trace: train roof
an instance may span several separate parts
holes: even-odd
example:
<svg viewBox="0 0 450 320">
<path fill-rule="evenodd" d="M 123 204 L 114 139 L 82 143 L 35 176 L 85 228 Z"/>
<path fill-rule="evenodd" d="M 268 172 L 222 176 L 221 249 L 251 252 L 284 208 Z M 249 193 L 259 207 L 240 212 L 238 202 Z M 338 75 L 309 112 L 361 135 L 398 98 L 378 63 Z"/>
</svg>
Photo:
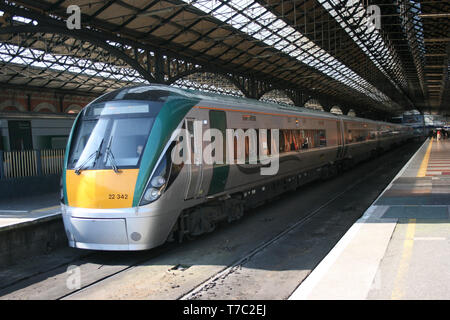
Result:
<svg viewBox="0 0 450 320">
<path fill-rule="evenodd" d="M 136 92 L 143 93 L 157 90 L 162 91 L 168 91 L 175 94 L 183 96 L 190 99 L 194 99 L 202 101 L 220 104 L 230 104 L 230 107 L 237 106 L 244 106 L 250 110 L 259 111 L 263 110 L 270 112 L 284 112 L 299 115 L 299 113 L 304 115 L 325 117 L 334 119 L 339 118 L 351 121 L 362 121 L 376 123 L 383 123 L 380 121 L 376 121 L 368 119 L 343 115 L 338 115 L 328 112 L 285 104 L 270 102 L 259 101 L 259 100 L 242 97 L 205 92 L 196 90 L 179 88 L 160 84 L 152 84 L 150 85 L 141 85 L 122 88 L 106 94 L 98 98 L 99 99 L 111 94 L 119 95 L 122 90 L 130 90 Z"/>
</svg>

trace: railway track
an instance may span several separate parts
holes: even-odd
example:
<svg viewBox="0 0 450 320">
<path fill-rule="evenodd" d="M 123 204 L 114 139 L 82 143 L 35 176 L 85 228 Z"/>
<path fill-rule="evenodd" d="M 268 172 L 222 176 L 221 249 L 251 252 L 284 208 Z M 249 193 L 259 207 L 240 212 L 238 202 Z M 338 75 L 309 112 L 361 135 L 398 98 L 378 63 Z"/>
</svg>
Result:
<svg viewBox="0 0 450 320">
<path fill-rule="evenodd" d="M 287 235 L 295 229 L 300 227 L 314 217 L 320 214 L 322 210 L 326 208 L 335 202 L 362 183 L 363 183 L 372 177 L 379 175 L 381 171 L 386 169 L 382 166 L 379 167 L 365 176 L 356 180 L 355 182 L 351 184 L 342 191 L 331 197 L 331 198 L 316 209 L 307 214 L 278 234 L 270 239 L 262 243 L 253 250 L 234 263 L 215 275 L 206 280 L 205 282 L 194 288 L 189 292 L 179 298 L 181 300 L 194 300 L 199 298 L 203 293 L 216 286 L 218 280 L 222 280 L 235 271 L 242 269 L 242 267 L 256 255 L 260 253 L 265 249 L 278 241 L 282 241 Z"/>
<path fill-rule="evenodd" d="M 296 228 L 300 227 L 302 225 L 310 219 L 320 213 L 321 210 L 329 205 L 353 188 L 357 185 L 361 183 L 365 179 L 360 179 L 340 193 L 336 195 L 328 201 L 315 210 L 311 212 L 304 217 L 300 219 L 292 225 L 288 227 L 284 230 L 274 237 L 256 247 L 256 248 L 222 271 L 209 279 L 178 299 L 183 300 L 191 300 L 196 298 L 200 292 L 207 290 L 219 279 L 223 279 L 229 274 L 233 273 L 234 270 L 239 269 L 254 256 L 262 251 L 266 248 L 284 237 L 290 232 Z"/>
</svg>

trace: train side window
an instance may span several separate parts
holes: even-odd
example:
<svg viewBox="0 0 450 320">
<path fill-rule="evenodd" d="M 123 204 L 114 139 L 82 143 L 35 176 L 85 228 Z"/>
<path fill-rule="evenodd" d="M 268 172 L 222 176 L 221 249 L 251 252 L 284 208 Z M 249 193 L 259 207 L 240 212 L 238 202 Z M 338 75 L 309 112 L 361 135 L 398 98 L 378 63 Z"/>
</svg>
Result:
<svg viewBox="0 0 450 320">
<path fill-rule="evenodd" d="M 326 132 L 325 130 L 319 129 L 309 129 L 307 130 L 303 130 L 303 139 L 301 148 L 304 149 L 311 148 L 324 147 L 327 145 Z"/>
<path fill-rule="evenodd" d="M 281 129 L 279 132 L 279 152 L 280 154 L 285 152 L 286 147 L 285 130 Z"/>
<path fill-rule="evenodd" d="M 325 130 L 318 130 L 319 138 L 319 144 L 322 148 L 323 147 L 327 145 L 327 142 Z"/>
<path fill-rule="evenodd" d="M 353 141 L 353 135 L 352 130 L 348 130 L 347 132 L 346 143 L 352 143 Z"/>
<path fill-rule="evenodd" d="M 301 134 L 302 138 L 301 143 L 301 149 L 308 149 L 308 145 L 309 143 L 307 136 L 306 138 L 305 130 L 301 130 Z"/>
<path fill-rule="evenodd" d="M 280 153 L 300 150 L 302 141 L 302 137 L 301 130 L 286 129 L 282 129 L 281 131 L 280 129 L 279 140 L 279 145 Z"/>
<path fill-rule="evenodd" d="M 288 130 L 290 131 L 289 140 L 290 149 L 291 151 L 295 151 L 299 150 L 299 142 L 300 144 L 299 135 L 299 130 Z"/>
<path fill-rule="evenodd" d="M 356 142 L 360 142 L 365 141 L 365 139 L 364 130 L 355 130 L 355 138 Z"/>
<path fill-rule="evenodd" d="M 248 164 L 251 160 L 256 162 L 259 154 L 259 129 L 233 129 L 236 130 L 243 130 L 243 136 L 239 135 L 240 138 L 235 134 L 233 137 L 234 159 L 235 163 L 238 159 L 238 153 L 243 151 L 243 160 Z M 268 129 L 267 144 L 268 148 L 267 149 L 267 154 L 270 155 L 270 132 Z M 242 148 L 242 145 L 238 146 L 238 143 L 243 143 L 243 149 L 239 149 L 238 147 Z M 239 139 L 243 140 L 238 141 Z"/>
<path fill-rule="evenodd" d="M 296 151 L 300 150 L 301 146 L 301 131 L 299 130 L 292 130 L 292 131 L 291 150 Z"/>
</svg>

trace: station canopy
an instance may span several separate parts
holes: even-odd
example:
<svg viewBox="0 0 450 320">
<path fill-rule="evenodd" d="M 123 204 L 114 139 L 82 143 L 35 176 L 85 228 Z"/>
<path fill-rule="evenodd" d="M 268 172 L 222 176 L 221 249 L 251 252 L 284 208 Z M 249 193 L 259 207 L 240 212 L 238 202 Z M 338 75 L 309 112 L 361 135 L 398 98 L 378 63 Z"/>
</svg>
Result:
<svg viewBox="0 0 450 320">
<path fill-rule="evenodd" d="M 259 0 L 172 0 L 156 1 L 122 0 L 48 0 L 40 1 L 23 0 L 0 2 L 0 81 L 4 86 L 46 88 L 97 95 L 101 93 L 128 85 L 156 82 L 244 96 L 258 99 L 270 91 L 284 91 L 294 104 L 303 106 L 307 99 L 315 98 L 329 109 L 335 106 L 376 114 L 391 115 L 414 109 L 427 112 L 446 114 L 449 108 L 450 2 L 429 0 L 360 1 L 356 0 L 291 0 L 281 1 Z M 72 5 L 77 5 L 81 13 L 81 29 L 70 29 L 66 22 L 73 12 L 67 9 Z"/>
</svg>

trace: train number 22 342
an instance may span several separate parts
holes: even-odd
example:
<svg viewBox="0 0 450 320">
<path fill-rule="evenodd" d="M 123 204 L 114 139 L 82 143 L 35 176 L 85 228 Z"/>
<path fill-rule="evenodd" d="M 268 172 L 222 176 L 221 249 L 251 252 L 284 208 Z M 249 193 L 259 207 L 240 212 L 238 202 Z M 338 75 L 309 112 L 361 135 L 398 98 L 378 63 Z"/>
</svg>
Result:
<svg viewBox="0 0 450 320">
<path fill-rule="evenodd" d="M 128 194 L 122 194 L 116 193 L 118 194 L 109 194 L 108 197 L 109 200 L 119 200 L 126 199 L 124 200 L 128 199 Z"/>
</svg>

